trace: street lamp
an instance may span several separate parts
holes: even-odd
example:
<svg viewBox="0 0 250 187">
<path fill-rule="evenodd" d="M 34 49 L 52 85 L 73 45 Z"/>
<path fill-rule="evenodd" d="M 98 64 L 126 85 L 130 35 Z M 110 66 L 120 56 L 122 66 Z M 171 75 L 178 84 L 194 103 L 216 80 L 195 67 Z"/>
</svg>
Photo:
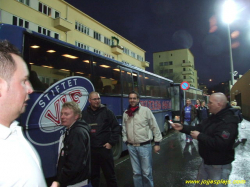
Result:
<svg viewBox="0 0 250 187">
<path fill-rule="evenodd" d="M 231 23 L 235 20 L 237 12 L 236 5 L 234 1 L 232 0 L 227 0 L 224 2 L 223 11 L 223 19 L 227 24 L 228 37 L 229 45 L 230 62 L 231 73 L 231 85 L 233 86 L 234 82 L 234 78 L 233 71 L 234 73 L 233 60 L 232 53 L 231 42 L 230 27 L 230 23 Z"/>
</svg>

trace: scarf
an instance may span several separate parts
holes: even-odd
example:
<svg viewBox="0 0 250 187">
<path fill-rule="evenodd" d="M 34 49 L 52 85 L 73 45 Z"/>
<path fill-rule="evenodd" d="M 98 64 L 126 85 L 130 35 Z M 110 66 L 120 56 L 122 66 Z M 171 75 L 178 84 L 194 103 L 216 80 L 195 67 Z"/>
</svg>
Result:
<svg viewBox="0 0 250 187">
<path fill-rule="evenodd" d="M 129 107 L 125 113 L 127 113 L 129 117 L 130 117 L 134 116 L 134 112 L 136 112 L 139 108 L 139 103 L 134 107 L 129 106 Z"/>
</svg>

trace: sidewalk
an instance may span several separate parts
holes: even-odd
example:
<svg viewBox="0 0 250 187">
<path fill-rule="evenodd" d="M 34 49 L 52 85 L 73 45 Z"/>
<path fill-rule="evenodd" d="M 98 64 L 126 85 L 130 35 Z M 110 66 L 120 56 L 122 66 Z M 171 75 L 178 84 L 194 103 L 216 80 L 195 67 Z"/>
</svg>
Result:
<svg viewBox="0 0 250 187">
<path fill-rule="evenodd" d="M 243 119 L 242 124 L 243 122 L 246 128 L 242 129 L 240 124 L 238 129 L 239 131 L 239 138 L 248 138 L 244 146 L 242 143 L 238 145 L 235 149 L 235 160 L 232 164 L 233 167 L 232 170 L 229 180 L 230 180 L 231 184 L 227 185 L 230 187 L 236 187 L 234 186 L 241 187 L 249 187 L 250 185 L 250 122 Z M 244 180 L 247 182 L 244 184 L 241 183 L 242 181 L 240 180 Z M 240 182 L 241 184 L 233 184 L 233 182 L 238 183 L 236 182 Z"/>
</svg>

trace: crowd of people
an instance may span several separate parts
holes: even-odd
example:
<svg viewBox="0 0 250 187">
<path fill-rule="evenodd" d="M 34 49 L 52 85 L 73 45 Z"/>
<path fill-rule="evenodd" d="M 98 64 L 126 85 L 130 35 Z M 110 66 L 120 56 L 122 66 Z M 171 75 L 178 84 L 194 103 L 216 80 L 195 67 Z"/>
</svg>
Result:
<svg viewBox="0 0 250 187">
<path fill-rule="evenodd" d="M 65 126 L 65 132 L 60 138 L 58 153 L 57 173 L 55 180 L 50 187 L 75 187 L 86 186 L 90 182 L 93 187 L 100 187 L 100 170 L 102 170 L 108 187 L 118 187 L 117 180 L 115 173 L 113 156 L 111 148 L 119 141 L 119 136 L 122 136 L 123 141 L 127 146 L 133 171 L 133 179 L 135 187 L 154 187 L 152 171 L 152 149 L 157 154 L 160 150 L 160 144 L 162 136 L 155 118 L 152 112 L 149 108 L 140 105 L 140 95 L 135 91 L 131 91 L 128 95 L 129 106 L 123 113 L 122 128 L 119 124 L 113 112 L 101 103 L 101 99 L 98 92 L 91 92 L 88 99 L 89 105 L 83 112 L 75 102 L 65 102 L 62 107 L 60 117 L 62 126 Z M 0 144 L 1 148 L 0 157 L 0 186 L 31 186 L 44 187 L 46 184 L 42 170 L 39 156 L 31 144 L 24 138 L 21 128 L 15 120 L 25 110 L 29 96 L 34 91 L 29 81 L 29 72 L 26 64 L 17 49 L 7 41 L 0 41 L 0 48 Z M 232 168 L 231 164 L 234 159 L 234 152 L 233 145 L 238 135 L 238 119 L 230 109 L 231 107 L 227 102 L 225 95 L 221 93 L 215 93 L 210 96 L 209 102 L 207 107 L 204 101 L 198 101 L 194 107 L 189 99 L 186 100 L 186 104 L 181 111 L 181 123 L 173 123 L 171 124 L 174 129 L 186 134 L 186 141 L 189 142 L 196 138 L 199 144 L 199 153 L 202 158 L 202 162 L 199 169 L 198 180 L 207 179 L 215 180 L 228 179 Z M 151 142 L 154 142 L 154 147 L 152 148 Z"/>
</svg>

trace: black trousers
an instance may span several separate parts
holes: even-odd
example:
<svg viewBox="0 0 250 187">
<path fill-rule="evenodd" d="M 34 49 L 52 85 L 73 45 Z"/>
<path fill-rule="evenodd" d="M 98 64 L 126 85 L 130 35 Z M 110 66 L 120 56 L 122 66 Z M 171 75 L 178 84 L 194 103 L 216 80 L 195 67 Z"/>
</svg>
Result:
<svg viewBox="0 0 250 187">
<path fill-rule="evenodd" d="M 91 183 L 93 187 L 99 187 L 100 185 L 100 169 L 102 169 L 104 176 L 106 180 L 107 187 L 118 187 L 114 169 L 114 165 L 113 154 L 111 149 L 107 149 L 103 147 L 104 148 L 91 148 Z"/>
</svg>

